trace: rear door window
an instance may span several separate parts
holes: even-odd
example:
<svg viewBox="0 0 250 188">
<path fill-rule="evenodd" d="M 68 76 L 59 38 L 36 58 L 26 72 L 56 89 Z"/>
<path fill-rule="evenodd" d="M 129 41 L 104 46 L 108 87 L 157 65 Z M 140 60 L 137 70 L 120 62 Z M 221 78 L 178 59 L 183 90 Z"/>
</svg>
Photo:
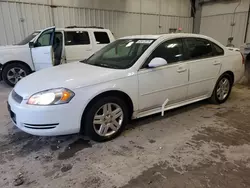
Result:
<svg viewBox="0 0 250 188">
<path fill-rule="evenodd" d="M 224 50 L 220 47 L 217 45 L 213 43 L 212 42 L 212 46 L 214 51 L 214 56 L 217 56 L 224 55 Z"/>
<path fill-rule="evenodd" d="M 66 46 L 79 45 L 88 45 L 90 44 L 90 40 L 88 32 L 84 31 L 66 31 L 65 34 L 65 44 Z"/>
<path fill-rule="evenodd" d="M 210 41 L 204 39 L 196 38 L 185 38 L 184 40 L 186 45 L 189 58 L 190 59 L 197 59 L 208 58 L 213 56 L 213 49 Z"/>
<path fill-rule="evenodd" d="M 110 40 L 108 34 L 105 32 L 94 32 L 94 34 L 97 44 L 109 44 L 110 42 Z"/>
</svg>

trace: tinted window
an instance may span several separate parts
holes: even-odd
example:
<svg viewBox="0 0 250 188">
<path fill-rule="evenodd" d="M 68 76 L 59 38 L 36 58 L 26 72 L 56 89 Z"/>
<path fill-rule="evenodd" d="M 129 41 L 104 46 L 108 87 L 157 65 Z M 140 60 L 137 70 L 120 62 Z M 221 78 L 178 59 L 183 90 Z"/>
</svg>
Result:
<svg viewBox="0 0 250 188">
<path fill-rule="evenodd" d="M 214 56 L 224 55 L 224 50 L 220 47 L 217 45 L 213 43 L 212 44 L 214 52 Z"/>
<path fill-rule="evenodd" d="M 94 35 L 96 40 L 98 44 L 106 44 L 110 43 L 110 40 L 107 33 L 105 32 L 94 32 Z"/>
<path fill-rule="evenodd" d="M 54 41 L 54 45 L 62 44 L 63 42 L 63 36 L 61 32 L 56 32 L 55 34 Z"/>
<path fill-rule="evenodd" d="M 186 40 L 185 38 L 186 45 L 188 49 L 189 54 L 189 58 L 191 59 L 195 59 L 211 57 L 213 56 L 213 50 L 211 44 L 208 40 L 195 38 L 187 38 Z"/>
<path fill-rule="evenodd" d="M 152 55 L 150 59 L 152 59 L 158 57 L 164 58 L 167 62 L 169 65 L 169 63 L 173 63 L 184 60 L 183 59 L 183 44 L 181 39 L 173 39 L 175 40 L 170 40 L 166 42 L 165 42 L 156 48 Z"/>
<path fill-rule="evenodd" d="M 68 32 L 65 32 L 65 45 L 69 46 L 72 45 L 85 45 L 90 44 L 90 40 L 88 32 L 80 31 L 72 31 Z"/>
<path fill-rule="evenodd" d="M 62 52 L 63 44 L 63 34 L 60 32 L 56 32 L 55 35 L 53 47 L 54 51 L 54 56 L 55 62 L 54 62 L 55 64 L 53 65 L 59 65 L 61 61 Z"/>
</svg>

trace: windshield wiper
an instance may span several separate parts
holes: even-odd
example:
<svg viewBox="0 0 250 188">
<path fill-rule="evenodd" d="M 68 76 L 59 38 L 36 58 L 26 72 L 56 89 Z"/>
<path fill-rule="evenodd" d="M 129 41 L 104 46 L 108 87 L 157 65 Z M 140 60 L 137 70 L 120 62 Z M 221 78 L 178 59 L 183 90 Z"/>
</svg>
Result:
<svg viewBox="0 0 250 188">
<path fill-rule="evenodd" d="M 120 69 L 120 67 L 118 66 L 114 66 L 116 65 L 102 63 L 97 63 L 99 64 L 93 64 L 93 65 L 101 67 L 109 68 L 116 69 Z"/>
<path fill-rule="evenodd" d="M 110 65 L 105 63 L 88 63 L 88 61 L 89 60 L 85 59 L 80 61 L 79 62 L 91 65 L 96 66 L 102 67 L 109 68 L 119 69 L 120 67 L 114 65 Z"/>
<path fill-rule="evenodd" d="M 111 65 L 100 63 L 102 64 L 94 64 L 94 65 L 108 68 L 112 68 L 112 66 L 109 66 Z"/>
<path fill-rule="evenodd" d="M 84 63 L 87 63 L 87 59 L 85 59 L 78 62 Z"/>
</svg>

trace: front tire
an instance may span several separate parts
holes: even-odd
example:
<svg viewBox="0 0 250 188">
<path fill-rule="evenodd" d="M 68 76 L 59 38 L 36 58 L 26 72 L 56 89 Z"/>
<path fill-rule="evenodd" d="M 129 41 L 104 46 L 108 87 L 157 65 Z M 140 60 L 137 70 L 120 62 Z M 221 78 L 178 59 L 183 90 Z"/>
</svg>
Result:
<svg viewBox="0 0 250 188">
<path fill-rule="evenodd" d="M 31 73 L 30 69 L 24 65 L 19 63 L 12 63 L 7 65 L 6 65 L 2 72 L 2 78 L 4 82 L 8 85 L 12 87 L 14 87 L 17 82 Z"/>
<path fill-rule="evenodd" d="M 107 96 L 109 97 L 100 98 L 93 102 L 90 107 L 86 109 L 86 113 L 83 117 L 82 128 L 84 132 L 85 135 L 89 137 L 93 140 L 98 142 L 102 142 L 111 140 L 115 138 L 121 134 L 128 122 L 129 113 L 128 112 L 128 108 L 124 101 L 117 97 L 113 96 Z"/>
<path fill-rule="evenodd" d="M 230 95 L 232 89 L 233 83 L 232 79 L 233 80 L 229 74 L 223 74 L 218 80 L 215 87 L 212 95 L 210 99 L 211 102 L 215 104 L 221 104 L 225 102 L 228 98 Z"/>
</svg>

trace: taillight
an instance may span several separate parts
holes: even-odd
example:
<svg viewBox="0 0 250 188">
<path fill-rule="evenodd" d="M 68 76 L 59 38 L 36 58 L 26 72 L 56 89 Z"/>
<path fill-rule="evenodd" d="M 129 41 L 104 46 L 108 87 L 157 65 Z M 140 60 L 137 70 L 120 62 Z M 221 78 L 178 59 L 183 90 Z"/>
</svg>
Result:
<svg viewBox="0 0 250 188">
<path fill-rule="evenodd" d="M 242 59 L 242 63 L 244 66 L 245 63 L 245 59 L 243 54 L 241 52 Z"/>
</svg>

